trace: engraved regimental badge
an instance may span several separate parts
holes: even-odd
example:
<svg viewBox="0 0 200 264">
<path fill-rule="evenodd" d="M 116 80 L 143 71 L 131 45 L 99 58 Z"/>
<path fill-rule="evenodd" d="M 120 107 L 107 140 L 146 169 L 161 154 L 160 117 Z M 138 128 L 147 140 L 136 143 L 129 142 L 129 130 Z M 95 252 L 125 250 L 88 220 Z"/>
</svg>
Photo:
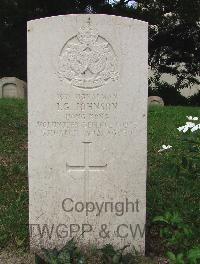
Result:
<svg viewBox="0 0 200 264">
<path fill-rule="evenodd" d="M 117 80 L 119 75 L 118 70 L 117 59 L 114 51 L 112 47 L 108 41 L 99 35 L 97 30 L 92 27 L 89 20 L 79 31 L 77 35 L 69 39 L 64 46 L 60 54 L 59 59 L 59 66 L 58 74 L 61 81 L 65 81 L 69 83 L 73 86 L 78 88 L 87 89 L 92 89 L 97 88 L 102 86 L 106 83 L 111 80 L 113 81 Z"/>
</svg>

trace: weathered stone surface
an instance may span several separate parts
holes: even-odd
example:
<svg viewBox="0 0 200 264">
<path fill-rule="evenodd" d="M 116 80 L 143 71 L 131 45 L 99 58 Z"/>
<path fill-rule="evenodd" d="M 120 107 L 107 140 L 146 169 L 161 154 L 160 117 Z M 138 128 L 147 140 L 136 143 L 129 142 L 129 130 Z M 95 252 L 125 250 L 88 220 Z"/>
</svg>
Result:
<svg viewBox="0 0 200 264">
<path fill-rule="evenodd" d="M 26 82 L 23 81 L 15 77 L 5 77 L 0 79 L 0 98 L 25 98 L 26 94 L 27 86 Z"/>
<path fill-rule="evenodd" d="M 118 247 L 129 244 L 144 252 L 145 242 L 144 227 L 145 223 L 146 203 L 147 112 L 148 69 L 147 62 L 147 46 L 148 40 L 147 23 L 127 18 L 103 15 L 67 15 L 31 21 L 28 24 L 28 61 L 29 91 L 28 95 L 29 107 L 29 181 L 30 203 L 30 233 L 32 250 L 37 250 L 41 247 L 62 247 L 71 237 L 78 237 L 78 241 L 82 246 L 93 244 L 99 246 L 108 243 Z"/>
<path fill-rule="evenodd" d="M 151 105 L 155 105 L 164 106 L 164 102 L 162 98 L 158 96 L 149 96 L 148 99 L 148 104 Z"/>
</svg>

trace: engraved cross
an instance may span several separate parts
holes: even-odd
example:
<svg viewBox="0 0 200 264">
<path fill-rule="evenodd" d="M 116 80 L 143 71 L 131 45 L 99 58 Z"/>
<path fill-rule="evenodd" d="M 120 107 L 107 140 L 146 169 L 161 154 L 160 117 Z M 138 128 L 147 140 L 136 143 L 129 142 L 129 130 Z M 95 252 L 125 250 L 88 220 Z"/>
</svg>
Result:
<svg viewBox="0 0 200 264">
<path fill-rule="evenodd" d="M 107 164 L 103 165 L 90 165 L 89 159 L 90 161 L 89 154 L 89 147 L 92 142 L 82 142 L 84 145 L 84 164 L 82 165 L 71 165 L 68 163 L 66 163 L 67 172 L 68 171 L 79 171 L 84 173 L 84 198 L 85 202 L 89 200 L 89 196 L 88 198 L 89 192 L 89 188 L 88 190 L 89 182 L 89 172 L 92 171 L 103 171 L 107 168 Z"/>
<path fill-rule="evenodd" d="M 84 172 L 84 176 L 88 176 L 90 171 L 104 171 L 104 170 L 107 166 L 107 164 L 103 165 L 99 165 L 93 166 L 95 165 L 89 165 L 89 145 L 93 142 L 82 142 L 84 145 L 84 164 L 82 165 L 71 165 L 68 163 L 66 163 L 67 171 L 80 171 Z"/>
</svg>

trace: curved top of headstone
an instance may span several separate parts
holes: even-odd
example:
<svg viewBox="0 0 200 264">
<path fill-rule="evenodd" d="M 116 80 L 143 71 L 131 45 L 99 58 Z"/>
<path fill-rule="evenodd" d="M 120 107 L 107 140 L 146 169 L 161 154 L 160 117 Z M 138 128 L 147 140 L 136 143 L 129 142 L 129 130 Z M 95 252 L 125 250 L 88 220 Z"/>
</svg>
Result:
<svg viewBox="0 0 200 264">
<path fill-rule="evenodd" d="M 2 77 L 4 78 L 0 78 L 0 88 L 1 88 L 6 85 L 9 84 L 13 84 L 17 86 L 18 88 L 22 89 L 26 89 L 27 87 L 27 83 L 24 81 L 15 77 Z"/>
<path fill-rule="evenodd" d="M 47 41 L 51 41 L 52 29 L 58 25 L 60 26 L 56 28 L 57 33 L 60 37 L 60 41 L 55 44 L 59 44 L 56 65 L 57 65 L 56 74 L 60 81 L 66 85 L 70 84 L 75 88 L 88 90 L 102 87 L 108 83 L 117 81 L 119 78 L 119 62 L 120 58 L 117 56 L 118 50 L 113 46 L 113 42 L 119 41 L 118 30 L 124 26 L 128 27 L 133 25 L 133 30 L 138 31 L 140 27 L 146 27 L 146 22 L 124 17 L 96 14 L 73 14 L 61 16 L 49 17 L 35 20 L 28 22 L 28 32 L 34 31 L 41 32 L 49 31 L 46 36 Z M 123 43 L 123 47 L 120 48 L 127 51 L 126 43 Z M 110 24 L 115 25 L 116 31 L 109 27 Z M 125 34 L 122 39 L 126 40 Z"/>
<path fill-rule="evenodd" d="M 158 96 L 149 96 L 148 99 L 148 104 L 151 105 L 155 105 L 164 106 L 164 102 L 162 98 Z"/>
<path fill-rule="evenodd" d="M 26 83 L 26 82 L 22 80 L 17 78 L 18 77 L 3 77 L 1 78 L 0 79 L 0 83 L 5 83 L 12 82 L 10 83 L 23 82 L 25 85 Z"/>
<path fill-rule="evenodd" d="M 51 21 L 62 20 L 64 18 L 69 17 L 67 18 L 81 17 L 85 18 L 86 17 L 92 17 L 97 19 L 98 18 L 103 19 L 108 18 L 112 20 L 114 19 L 117 20 L 123 20 L 124 22 L 131 23 L 135 22 L 136 23 L 148 24 L 149 23 L 141 20 L 140 20 L 127 17 L 118 16 L 114 15 L 100 14 L 69 14 L 65 15 L 61 15 L 48 17 L 40 18 L 28 21 L 27 24 L 30 25 L 31 23 L 44 22 L 48 22 L 50 19 Z"/>
</svg>

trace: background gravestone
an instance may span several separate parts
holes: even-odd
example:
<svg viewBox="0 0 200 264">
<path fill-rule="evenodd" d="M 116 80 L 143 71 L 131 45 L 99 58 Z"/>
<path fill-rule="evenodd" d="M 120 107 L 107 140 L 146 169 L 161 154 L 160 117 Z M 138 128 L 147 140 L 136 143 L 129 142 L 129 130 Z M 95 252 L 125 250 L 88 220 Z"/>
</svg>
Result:
<svg viewBox="0 0 200 264">
<path fill-rule="evenodd" d="M 158 96 L 149 96 L 148 99 L 148 105 L 153 105 L 164 106 L 164 102 L 162 98 Z"/>
<path fill-rule="evenodd" d="M 27 86 L 26 82 L 23 81 L 15 77 L 5 77 L 0 79 L 0 98 L 22 98 L 22 99 L 26 97 L 27 90 Z"/>
<path fill-rule="evenodd" d="M 147 103 L 148 69 L 147 59 L 148 25 L 144 22 L 127 18 L 103 15 L 67 15 L 31 21 L 28 24 L 29 126 L 29 149 L 30 239 L 32 250 L 37 251 L 42 247 L 61 247 L 73 237 L 79 237 L 78 242 L 82 245 L 94 244 L 100 246 L 109 243 L 119 248 L 128 244 L 143 252 L 145 245 L 146 184 L 147 136 Z"/>
</svg>

